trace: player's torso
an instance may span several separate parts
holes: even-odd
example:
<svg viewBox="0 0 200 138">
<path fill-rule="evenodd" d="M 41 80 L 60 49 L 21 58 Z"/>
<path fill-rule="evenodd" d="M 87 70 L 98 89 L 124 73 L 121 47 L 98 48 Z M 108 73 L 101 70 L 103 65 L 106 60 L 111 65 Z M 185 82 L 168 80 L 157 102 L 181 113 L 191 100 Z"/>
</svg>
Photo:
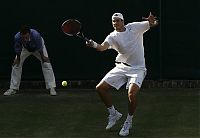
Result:
<svg viewBox="0 0 200 138">
<path fill-rule="evenodd" d="M 125 26 L 126 28 L 127 29 L 123 32 L 115 32 L 113 36 L 114 43 L 115 43 L 113 47 L 118 53 L 123 54 L 129 53 L 131 51 L 133 52 L 137 47 L 142 45 L 142 39 L 141 41 L 142 35 L 142 34 L 137 32 L 135 29 L 130 26 Z"/>
<path fill-rule="evenodd" d="M 17 39 L 16 39 L 20 44 L 22 47 L 26 48 L 29 52 L 33 52 L 37 50 L 39 46 L 37 45 L 40 43 L 36 42 L 41 40 L 37 38 L 40 38 L 40 34 L 35 30 L 31 29 L 30 36 L 30 41 L 26 42 L 23 42 L 20 35 L 18 33 L 16 36 Z"/>
<path fill-rule="evenodd" d="M 124 26 L 126 27 L 126 31 L 122 32 L 115 32 L 115 34 L 113 36 L 114 46 L 112 46 L 118 53 L 117 58 L 116 56 L 116 61 L 123 62 L 127 63 L 136 67 L 137 66 L 138 68 L 143 67 L 145 67 L 144 53 L 143 40 L 143 32 L 140 32 L 132 26 Z"/>
</svg>

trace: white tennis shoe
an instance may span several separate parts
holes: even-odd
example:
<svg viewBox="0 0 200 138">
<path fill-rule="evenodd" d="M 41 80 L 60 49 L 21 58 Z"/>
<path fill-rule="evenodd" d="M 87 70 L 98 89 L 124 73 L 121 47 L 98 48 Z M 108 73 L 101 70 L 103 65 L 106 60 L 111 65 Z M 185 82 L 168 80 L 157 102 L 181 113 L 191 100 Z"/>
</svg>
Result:
<svg viewBox="0 0 200 138">
<path fill-rule="evenodd" d="M 115 114 L 110 114 L 108 118 L 108 123 L 106 127 L 106 131 L 107 130 L 111 129 L 122 116 L 123 115 L 116 110 Z"/>
<path fill-rule="evenodd" d="M 129 135 L 129 131 L 132 127 L 132 122 L 129 122 L 125 121 L 122 128 L 121 129 L 119 133 L 120 136 L 128 136 Z"/>
<path fill-rule="evenodd" d="M 4 96 L 14 95 L 16 92 L 16 90 L 12 89 L 8 89 L 4 94 Z"/>
</svg>

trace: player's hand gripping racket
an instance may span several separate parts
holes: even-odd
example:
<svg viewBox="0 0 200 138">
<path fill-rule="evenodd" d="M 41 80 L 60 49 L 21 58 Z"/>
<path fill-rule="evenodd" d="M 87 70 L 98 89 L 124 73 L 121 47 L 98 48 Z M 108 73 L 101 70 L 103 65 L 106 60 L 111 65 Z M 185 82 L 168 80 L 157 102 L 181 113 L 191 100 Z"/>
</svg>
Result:
<svg viewBox="0 0 200 138">
<path fill-rule="evenodd" d="M 81 32 L 81 24 L 78 20 L 74 19 L 69 19 L 65 21 L 62 23 L 62 24 L 61 28 L 64 33 L 69 36 L 76 36 L 88 42 L 89 42 L 89 39 L 88 38 L 84 36 L 83 32 Z"/>
</svg>

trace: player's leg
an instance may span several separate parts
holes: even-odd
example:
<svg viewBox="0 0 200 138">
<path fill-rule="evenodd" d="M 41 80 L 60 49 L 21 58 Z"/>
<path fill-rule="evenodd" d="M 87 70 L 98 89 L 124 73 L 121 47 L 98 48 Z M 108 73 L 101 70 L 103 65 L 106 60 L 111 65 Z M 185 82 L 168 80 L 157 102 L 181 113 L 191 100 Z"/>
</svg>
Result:
<svg viewBox="0 0 200 138">
<path fill-rule="evenodd" d="M 30 52 L 29 52 L 24 48 L 23 47 L 20 57 L 20 61 L 19 65 L 16 64 L 12 66 L 11 76 L 10 85 L 10 89 L 7 90 L 7 91 L 3 94 L 7 96 L 10 95 L 15 94 L 18 89 L 19 91 L 19 88 L 21 81 L 22 70 L 23 64 L 25 60 L 29 55 L 30 57 Z M 16 56 L 15 58 L 17 58 Z"/>
<path fill-rule="evenodd" d="M 120 136 L 125 136 L 129 135 L 129 131 L 132 127 L 132 121 L 133 115 L 135 112 L 137 104 L 137 94 L 139 91 L 143 81 L 146 74 L 146 71 L 144 70 L 140 70 L 142 71 L 137 71 L 131 76 L 138 76 L 136 77 L 131 77 L 128 81 L 127 85 L 128 89 L 128 114 L 123 126 L 119 133 Z"/>
<path fill-rule="evenodd" d="M 133 128 L 132 127 L 132 121 L 133 115 L 136 109 L 137 103 L 137 99 L 136 101 L 137 97 L 136 97 L 138 90 L 139 92 L 139 87 L 135 84 L 134 83 L 129 85 L 128 94 L 128 114 L 126 119 L 124 123 L 122 128 L 119 133 L 120 136 L 125 136 L 129 135 L 129 129 Z"/>
<path fill-rule="evenodd" d="M 113 105 L 112 102 L 112 98 L 109 92 L 108 91 L 111 87 L 107 82 L 103 81 L 101 81 L 96 87 L 96 89 L 102 101 L 108 109 L 110 107 Z"/>
<path fill-rule="evenodd" d="M 122 116 L 122 114 L 117 111 L 114 106 L 112 102 L 112 98 L 108 90 L 112 87 L 106 82 L 105 81 L 101 81 L 96 87 L 98 93 L 103 103 L 104 103 L 107 108 L 109 114 L 108 119 L 108 123 L 106 127 L 106 131 L 107 130 L 111 129 Z"/>
<path fill-rule="evenodd" d="M 108 125 L 106 126 L 106 130 L 107 130 L 111 129 L 122 116 L 122 114 L 117 111 L 114 106 L 112 102 L 112 99 L 110 94 L 109 91 L 110 88 L 113 87 L 117 89 L 119 89 L 126 81 L 125 75 L 120 75 L 122 74 L 118 68 L 116 67 L 106 74 L 106 75 L 102 80 L 96 87 L 98 93 L 101 99 L 105 105 L 107 109 L 109 114 L 108 121 Z"/>
<path fill-rule="evenodd" d="M 128 106 L 129 114 L 131 117 L 134 113 L 136 109 L 137 103 L 137 99 L 136 101 L 137 98 L 136 97 L 137 93 L 139 90 L 140 89 L 139 86 L 133 83 L 134 84 L 130 84 L 128 91 L 128 101 L 129 105 Z"/>
<path fill-rule="evenodd" d="M 33 53 L 34 56 L 38 58 L 41 62 L 41 65 L 45 81 L 46 89 L 49 89 L 50 91 L 50 95 L 54 96 L 55 95 L 57 94 L 55 90 L 56 85 L 55 80 L 55 78 L 52 66 L 50 62 L 42 62 L 41 56 L 40 56 L 39 52 L 37 52 Z M 44 44 L 44 40 L 43 42 L 43 52 L 44 56 L 48 58 L 48 54 L 46 48 Z"/>
</svg>

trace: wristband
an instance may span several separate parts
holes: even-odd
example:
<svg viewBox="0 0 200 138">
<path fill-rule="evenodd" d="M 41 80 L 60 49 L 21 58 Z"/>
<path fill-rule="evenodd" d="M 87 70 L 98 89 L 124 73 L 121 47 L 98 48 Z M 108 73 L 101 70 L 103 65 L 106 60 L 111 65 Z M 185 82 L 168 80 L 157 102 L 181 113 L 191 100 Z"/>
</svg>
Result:
<svg viewBox="0 0 200 138">
<path fill-rule="evenodd" d="M 93 48 L 97 48 L 98 44 L 94 41 L 93 42 L 92 48 L 93 46 Z"/>
</svg>

